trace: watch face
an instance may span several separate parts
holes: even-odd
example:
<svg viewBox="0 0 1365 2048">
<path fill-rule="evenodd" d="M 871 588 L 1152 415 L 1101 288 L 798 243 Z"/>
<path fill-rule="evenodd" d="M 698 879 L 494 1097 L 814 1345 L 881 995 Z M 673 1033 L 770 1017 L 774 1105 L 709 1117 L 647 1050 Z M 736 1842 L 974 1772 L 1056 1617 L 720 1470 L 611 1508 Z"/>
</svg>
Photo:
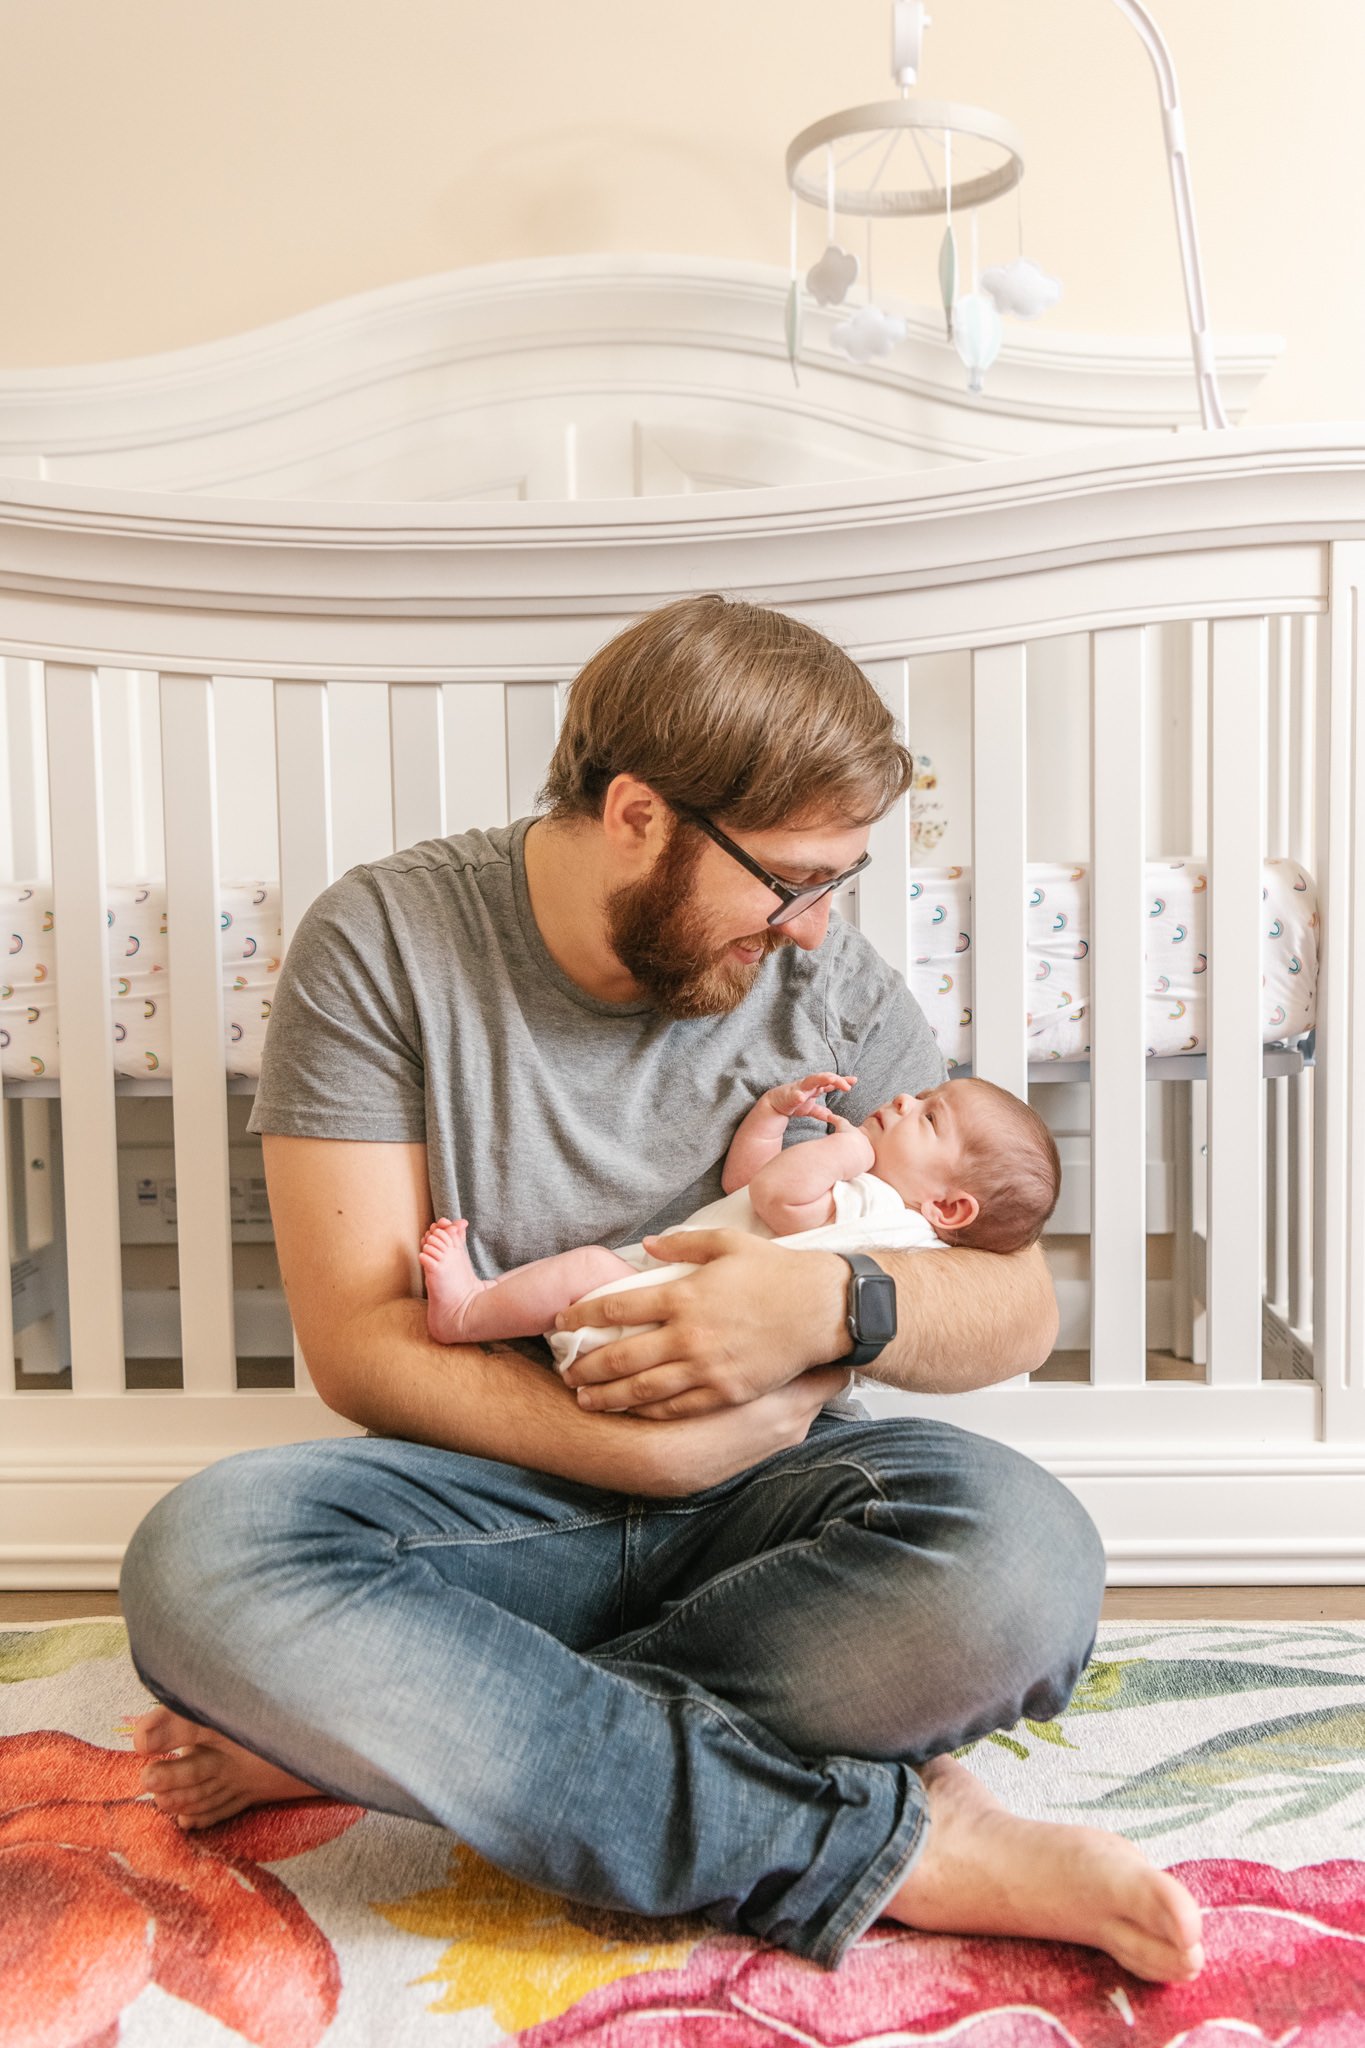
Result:
<svg viewBox="0 0 1365 2048">
<path fill-rule="evenodd" d="M 874 1276 L 858 1275 L 855 1280 L 853 1315 L 859 1341 L 871 1343 L 886 1343 L 894 1337 L 897 1329 L 895 1284 L 890 1275 L 879 1274 Z"/>
</svg>

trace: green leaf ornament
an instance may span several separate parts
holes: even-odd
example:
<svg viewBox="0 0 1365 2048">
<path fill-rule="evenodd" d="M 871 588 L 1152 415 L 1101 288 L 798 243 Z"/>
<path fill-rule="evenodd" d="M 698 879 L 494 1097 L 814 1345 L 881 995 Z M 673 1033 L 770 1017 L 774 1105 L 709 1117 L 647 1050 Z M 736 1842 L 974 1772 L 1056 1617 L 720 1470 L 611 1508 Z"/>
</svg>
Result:
<svg viewBox="0 0 1365 2048">
<path fill-rule="evenodd" d="M 957 294 L 957 253 L 953 228 L 950 223 L 946 228 L 940 248 L 938 270 L 942 301 L 944 309 L 946 334 L 951 340 L 953 331 L 952 310 Z"/>
<path fill-rule="evenodd" d="M 798 356 L 799 352 L 801 321 L 801 294 L 799 280 L 792 278 L 785 306 L 785 333 L 787 353 L 795 384 L 799 387 Z"/>
</svg>

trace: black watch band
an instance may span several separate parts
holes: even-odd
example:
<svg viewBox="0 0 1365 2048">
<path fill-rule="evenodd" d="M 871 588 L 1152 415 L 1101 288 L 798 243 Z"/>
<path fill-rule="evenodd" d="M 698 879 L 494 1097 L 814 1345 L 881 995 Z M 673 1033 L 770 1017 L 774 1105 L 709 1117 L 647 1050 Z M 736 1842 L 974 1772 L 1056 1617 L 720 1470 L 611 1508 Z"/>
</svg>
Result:
<svg viewBox="0 0 1365 2048">
<path fill-rule="evenodd" d="M 872 1258 L 864 1254 L 840 1252 L 851 1270 L 846 1325 L 853 1340 L 853 1350 L 837 1362 L 857 1369 L 872 1363 L 893 1339 L 897 1330 L 895 1282 Z"/>
</svg>

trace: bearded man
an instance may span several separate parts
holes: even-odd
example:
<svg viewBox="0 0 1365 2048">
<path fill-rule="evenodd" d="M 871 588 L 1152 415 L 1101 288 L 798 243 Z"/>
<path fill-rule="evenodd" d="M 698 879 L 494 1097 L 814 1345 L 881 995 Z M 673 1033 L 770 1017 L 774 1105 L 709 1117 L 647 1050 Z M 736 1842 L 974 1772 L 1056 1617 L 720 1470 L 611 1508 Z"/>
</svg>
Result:
<svg viewBox="0 0 1365 2048">
<path fill-rule="evenodd" d="M 879 1914 L 925 1929 L 1052 1936 L 1095 1944 L 1150 1980 L 1188 1979 L 1200 1968 L 1199 1912 L 1183 1888 L 1115 1836 L 1010 1817 L 949 1754 L 995 1729 L 1061 1712 L 1091 1651 L 1104 1573 L 1098 1536 L 1076 1500 L 1037 1465 L 989 1440 L 922 1418 L 873 1421 L 841 1400 L 850 1360 L 898 1387 L 944 1392 L 987 1384 L 1042 1363 L 1055 1336 L 1056 1310 L 1041 1253 L 879 1254 L 870 1277 L 833 1252 L 794 1253 L 731 1231 L 668 1237 L 669 1225 L 715 1197 L 733 1128 L 777 1077 L 826 1070 L 858 1078 L 842 1109 L 854 1123 L 885 1098 L 943 1082 L 943 1059 L 906 985 L 832 908 L 833 891 L 865 863 L 869 828 L 908 788 L 913 767 L 876 692 L 845 654 L 807 626 L 757 606 L 702 596 L 651 613 L 598 652 L 573 685 L 539 817 L 420 844 L 347 873 L 303 917 L 282 968 L 250 1130 L 261 1133 L 280 1265 L 296 1331 L 320 1396 L 369 1435 L 240 1454 L 204 1470 L 157 1504 L 131 1543 L 121 1586 L 136 1663 L 160 1706 L 138 1728 L 147 1791 L 186 1828 L 207 1825 L 253 1802 L 322 1793 L 442 1826 L 511 1874 L 589 1905 L 661 1917 L 695 1912 L 833 1968 Z M 657 1326 L 589 1354 L 565 1381 L 514 1346 L 439 1346 L 428 1338 L 417 1250 L 440 1215 L 465 1218 L 475 1268 L 495 1273 L 575 1244 L 659 1238 L 657 1255 L 694 1263 L 690 1277 L 570 1312 L 568 1320 Z"/>
</svg>

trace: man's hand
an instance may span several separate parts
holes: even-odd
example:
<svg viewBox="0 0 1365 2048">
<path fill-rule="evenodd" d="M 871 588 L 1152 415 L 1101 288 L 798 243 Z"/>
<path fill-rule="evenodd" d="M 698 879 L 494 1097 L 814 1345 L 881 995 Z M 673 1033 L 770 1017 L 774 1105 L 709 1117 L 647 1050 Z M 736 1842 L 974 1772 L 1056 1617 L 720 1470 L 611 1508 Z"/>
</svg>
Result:
<svg viewBox="0 0 1365 2048">
<path fill-rule="evenodd" d="M 557 1329 L 656 1323 L 659 1327 L 581 1355 L 563 1376 L 577 1390 L 580 1406 L 601 1411 L 628 1410 L 654 1420 L 701 1416 L 721 1408 L 754 1402 L 815 1366 L 827 1365 L 851 1348 L 844 1318 L 848 1279 L 847 1262 L 832 1253 L 792 1250 L 731 1230 L 687 1230 L 644 1240 L 647 1251 L 665 1261 L 686 1261 L 696 1268 L 687 1277 L 577 1303 L 556 1320 Z"/>
<path fill-rule="evenodd" d="M 848 1386 L 850 1373 L 837 1368 L 805 1371 L 787 1383 L 741 1406 L 724 1406 L 715 1413 L 659 1424 L 626 1425 L 624 1418 L 606 1426 L 626 1429 L 638 1441 L 620 1458 L 618 1485 L 648 1497 L 678 1496 L 702 1491 L 746 1471 L 764 1459 L 804 1441 L 818 1409 Z"/>
<path fill-rule="evenodd" d="M 842 1076 L 832 1073 L 817 1073 L 805 1077 L 797 1082 L 780 1085 L 769 1090 L 761 1100 L 776 1114 L 785 1118 L 824 1118 L 830 1121 L 836 1121 L 821 1098 L 833 1089 L 846 1092 L 856 1085 L 857 1076 Z"/>
</svg>

